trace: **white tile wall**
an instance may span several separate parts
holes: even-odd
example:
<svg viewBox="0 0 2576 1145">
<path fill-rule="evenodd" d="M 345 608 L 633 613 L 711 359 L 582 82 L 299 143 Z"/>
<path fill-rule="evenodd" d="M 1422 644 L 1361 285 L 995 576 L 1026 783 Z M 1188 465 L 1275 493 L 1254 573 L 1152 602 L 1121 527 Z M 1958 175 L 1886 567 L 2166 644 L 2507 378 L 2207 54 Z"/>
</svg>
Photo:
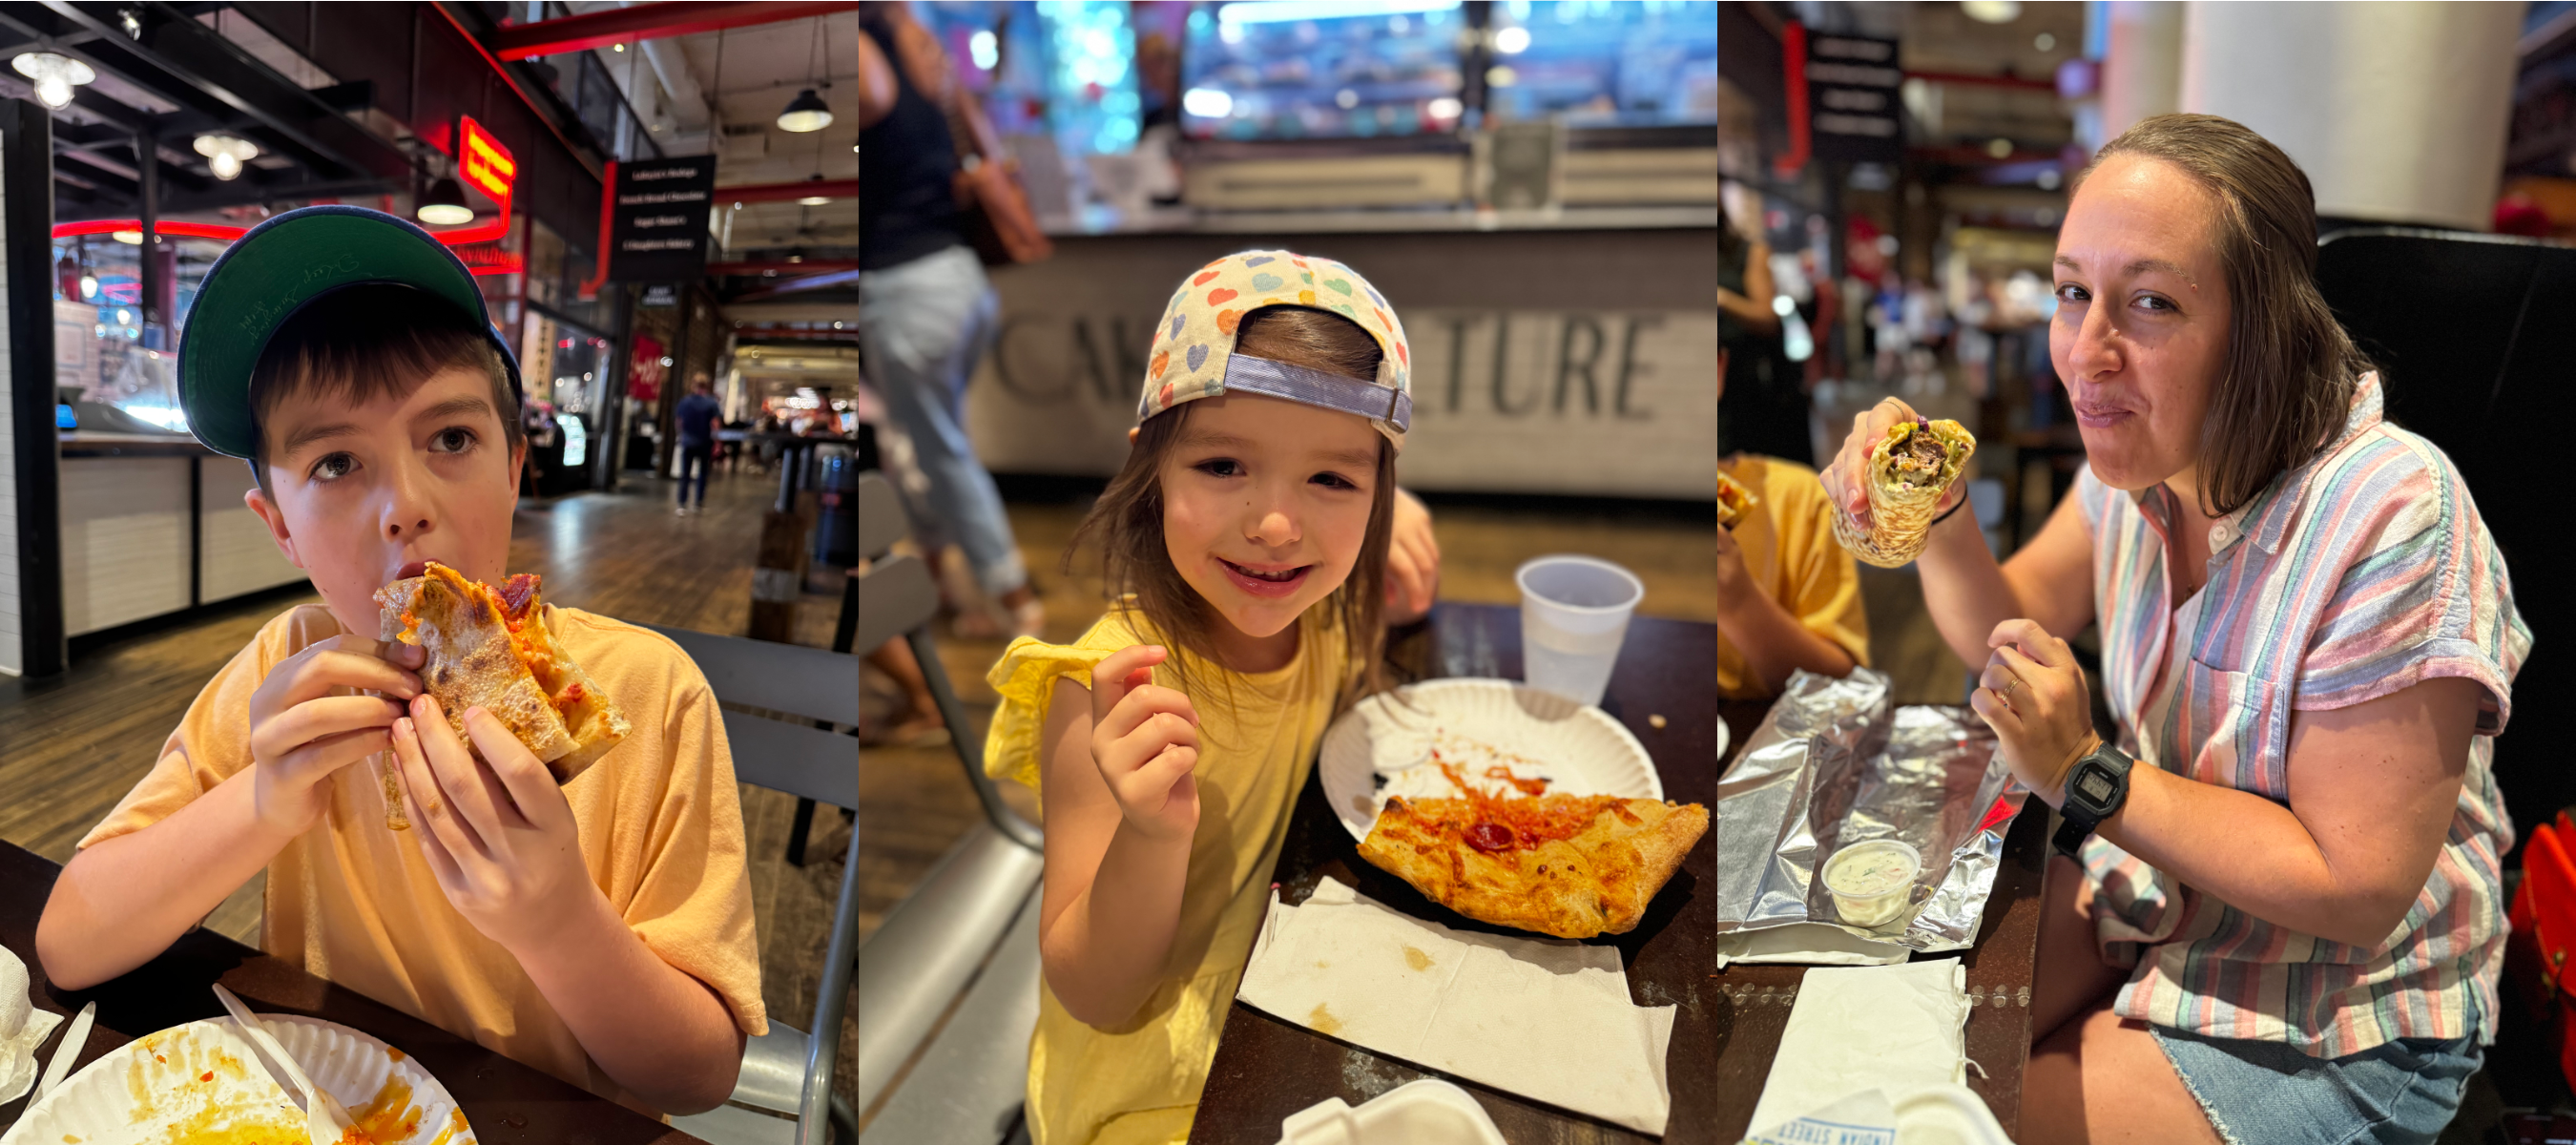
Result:
<svg viewBox="0 0 2576 1145">
<path fill-rule="evenodd" d="M 246 464 L 234 458 L 202 457 L 196 460 L 200 468 L 200 600 L 208 604 L 252 591 L 306 579 L 306 574 L 284 559 L 265 524 L 243 503 L 243 495 L 255 484 Z"/>
<path fill-rule="evenodd" d="M 62 538 L 66 633 L 76 635 L 189 607 L 189 595 L 189 458 L 181 457 L 65 458 L 61 464 Z"/>
</svg>

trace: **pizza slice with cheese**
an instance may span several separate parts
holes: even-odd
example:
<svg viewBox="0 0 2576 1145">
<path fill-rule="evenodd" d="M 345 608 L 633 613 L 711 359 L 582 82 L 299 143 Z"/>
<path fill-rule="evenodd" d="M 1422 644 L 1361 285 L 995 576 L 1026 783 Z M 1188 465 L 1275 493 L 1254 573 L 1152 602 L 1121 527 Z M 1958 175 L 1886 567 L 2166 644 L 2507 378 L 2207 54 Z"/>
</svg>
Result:
<svg viewBox="0 0 2576 1145">
<path fill-rule="evenodd" d="M 1497 799 L 1461 781 L 1464 798 L 1415 800 L 1390 796 L 1358 854 L 1407 882 L 1431 900 L 1474 920 L 1567 938 L 1627 933 L 1637 926 L 1649 905 L 1708 827 L 1707 808 L 1648 799 L 1554 794 Z"/>
<path fill-rule="evenodd" d="M 462 716 L 469 707 L 481 705 L 510 729 L 561 783 L 570 781 L 620 741 L 632 727 L 618 706 L 555 642 L 544 621 L 536 576 L 518 573 L 498 588 L 468 579 L 447 566 L 430 562 L 421 576 L 397 581 L 379 590 L 381 639 L 419 645 L 428 653 L 420 675 L 428 691 L 438 699 L 449 723 L 469 745 Z"/>
</svg>

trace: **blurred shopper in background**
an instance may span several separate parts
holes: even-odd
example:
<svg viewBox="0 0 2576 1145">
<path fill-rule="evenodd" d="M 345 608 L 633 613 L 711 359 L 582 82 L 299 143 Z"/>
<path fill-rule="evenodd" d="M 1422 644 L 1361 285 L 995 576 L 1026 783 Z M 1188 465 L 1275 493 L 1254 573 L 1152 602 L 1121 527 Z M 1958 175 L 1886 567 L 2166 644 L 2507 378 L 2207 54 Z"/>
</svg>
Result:
<svg viewBox="0 0 2576 1145">
<path fill-rule="evenodd" d="M 960 635 L 1036 635 L 1043 625 L 1044 609 L 1033 590 L 997 489 L 967 438 L 962 409 L 965 387 L 997 330 L 999 302 L 961 228 L 954 186 L 958 168 L 952 123 L 988 139 L 992 130 L 937 40 L 915 22 L 906 3 L 863 5 L 859 49 L 861 150 L 860 201 L 860 334 L 867 370 L 928 481 L 929 531 L 953 539 L 964 552 L 984 601 L 960 603 Z"/>
<path fill-rule="evenodd" d="M 681 451 L 677 514 L 685 515 L 703 507 L 717 429 L 721 421 L 721 406 L 712 394 L 711 380 L 701 372 L 693 378 L 690 393 L 679 401 L 675 416 Z M 693 505 L 690 494 L 693 471 L 697 496 Z"/>
<path fill-rule="evenodd" d="M 1771 309 L 1776 291 L 1769 265 L 1772 250 L 1759 236 L 1759 220 L 1738 221 L 1730 211 L 1719 226 L 1719 333 L 1729 376 L 1721 388 L 1719 416 L 1719 453 L 1751 452 L 1805 463 L 1812 458 L 1808 420 L 1808 404 L 1800 371 L 1782 354 L 1782 318 Z"/>
</svg>

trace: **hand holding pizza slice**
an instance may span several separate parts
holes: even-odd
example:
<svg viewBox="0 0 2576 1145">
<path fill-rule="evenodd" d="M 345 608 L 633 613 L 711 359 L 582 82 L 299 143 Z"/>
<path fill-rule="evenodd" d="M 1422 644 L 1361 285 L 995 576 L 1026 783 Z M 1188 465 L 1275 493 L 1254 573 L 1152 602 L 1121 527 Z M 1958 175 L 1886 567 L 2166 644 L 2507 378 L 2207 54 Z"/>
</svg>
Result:
<svg viewBox="0 0 2576 1145">
<path fill-rule="evenodd" d="M 514 575 L 497 590 L 432 561 L 421 576 L 396 581 L 377 591 L 382 639 L 421 646 L 427 657 L 419 676 L 461 741 L 471 744 L 462 714 L 481 706 L 531 750 L 560 784 L 570 781 L 619 742 L 632 728 L 621 709 L 552 639 L 538 597 L 539 578 L 529 574 Z M 388 795 L 388 827 L 408 828 L 391 771 L 382 776 Z"/>
</svg>

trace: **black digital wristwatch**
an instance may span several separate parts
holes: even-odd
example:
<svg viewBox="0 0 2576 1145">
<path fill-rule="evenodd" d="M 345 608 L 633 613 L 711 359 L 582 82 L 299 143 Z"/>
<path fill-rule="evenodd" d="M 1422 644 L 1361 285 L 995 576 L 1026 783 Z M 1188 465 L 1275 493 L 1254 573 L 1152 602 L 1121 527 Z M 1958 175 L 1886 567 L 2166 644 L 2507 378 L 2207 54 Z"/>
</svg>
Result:
<svg viewBox="0 0 2576 1145">
<path fill-rule="evenodd" d="M 2135 761 L 2110 743 L 2104 741 L 2093 751 L 2078 759 L 2070 770 L 2060 810 L 2064 820 L 2052 840 L 2056 851 L 2076 859 L 2085 839 L 2123 806 L 2128 791 L 2129 774 Z"/>
</svg>

